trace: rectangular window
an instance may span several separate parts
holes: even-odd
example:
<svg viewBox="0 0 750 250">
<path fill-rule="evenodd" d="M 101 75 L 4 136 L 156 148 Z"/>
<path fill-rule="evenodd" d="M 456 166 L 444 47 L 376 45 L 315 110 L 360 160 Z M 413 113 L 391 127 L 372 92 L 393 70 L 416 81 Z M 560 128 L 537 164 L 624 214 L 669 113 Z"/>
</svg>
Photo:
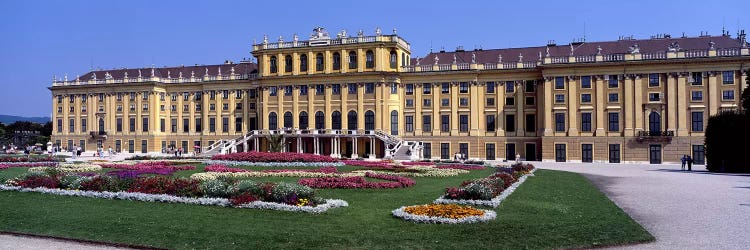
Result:
<svg viewBox="0 0 750 250">
<path fill-rule="evenodd" d="M 448 98 L 444 98 L 442 99 L 441 100 L 441 106 L 446 107 L 450 105 L 449 99 Z"/>
<path fill-rule="evenodd" d="M 216 130 L 216 118 L 214 117 L 210 117 L 209 120 L 209 132 L 215 132 Z"/>
<path fill-rule="evenodd" d="M 81 97 L 81 101 L 82 103 L 86 103 L 87 99 L 87 95 L 86 94 L 82 94 Z"/>
<path fill-rule="evenodd" d="M 505 100 L 505 105 L 508 106 L 515 106 L 515 98 L 513 97 L 506 97 Z"/>
<path fill-rule="evenodd" d="M 132 117 L 130 118 L 129 119 L 129 131 L 131 132 L 135 132 L 136 128 L 136 119 Z"/>
<path fill-rule="evenodd" d="M 143 112 L 144 111 L 148 111 L 149 105 L 147 104 L 143 104 L 142 107 Z"/>
<path fill-rule="evenodd" d="M 565 113 L 555 113 L 555 131 L 558 132 L 565 132 Z"/>
<path fill-rule="evenodd" d="M 272 86 L 270 87 L 269 88 L 269 95 L 272 96 L 277 96 L 277 88 L 276 86 Z M 212 97 L 211 100 L 215 99 L 214 98 L 213 95 L 213 91 L 212 93 Z"/>
<path fill-rule="evenodd" d="M 61 95 L 57 95 L 57 103 L 60 103 L 58 104 L 62 103 L 63 97 Z"/>
<path fill-rule="evenodd" d="M 459 93 L 468 93 L 469 87 L 469 83 L 467 82 L 460 82 L 459 85 Z"/>
<path fill-rule="evenodd" d="M 291 96 L 293 92 L 293 87 L 291 86 L 284 86 L 284 95 L 287 96 Z"/>
<path fill-rule="evenodd" d="M 486 106 L 492 107 L 490 106 L 495 106 L 495 98 L 487 98 L 486 101 Z"/>
<path fill-rule="evenodd" d="M 619 86 L 619 76 L 617 75 L 609 75 L 608 78 L 608 87 L 611 88 L 618 88 Z"/>
<path fill-rule="evenodd" d="M 533 97 L 526 97 L 525 100 L 525 105 L 531 106 L 535 105 L 535 98 Z"/>
<path fill-rule="evenodd" d="M 593 144 L 582 144 L 582 162 L 590 163 L 593 162 Z"/>
<path fill-rule="evenodd" d="M 87 131 L 87 120 L 86 118 L 82 118 L 81 121 L 81 131 L 82 133 L 86 133 Z"/>
<path fill-rule="evenodd" d="M 242 90 L 236 90 L 235 93 L 235 98 L 237 99 L 241 99 L 243 95 Z M 308 86 L 304 86 L 305 88 Z"/>
<path fill-rule="evenodd" d="M 351 94 L 357 94 L 357 84 L 355 83 L 350 83 L 346 86 L 348 86 L 348 93 Z"/>
<path fill-rule="evenodd" d="M 732 71 L 723 71 L 722 74 L 722 79 L 723 84 L 734 84 L 734 72 Z"/>
<path fill-rule="evenodd" d="M 565 103 L 565 95 L 563 94 L 555 94 L 555 103 Z"/>
<path fill-rule="evenodd" d="M 734 95 L 734 91 L 732 90 L 724 90 L 722 93 L 722 100 L 726 100 L 725 101 L 729 100 L 733 100 L 735 99 Z"/>
<path fill-rule="evenodd" d="M 308 95 L 308 86 L 306 85 L 303 85 L 299 86 L 299 94 L 300 96 L 304 96 Z"/>
<path fill-rule="evenodd" d="M 703 112 L 692 112 L 692 131 L 695 132 L 702 132 L 704 131 L 703 120 Z"/>
<path fill-rule="evenodd" d="M 581 88 L 584 89 L 590 89 L 591 87 L 591 76 L 582 76 L 581 79 Z"/>
<path fill-rule="evenodd" d="M 423 120 L 423 126 L 422 130 L 426 132 L 430 131 L 432 130 L 431 125 L 431 115 L 423 115 L 422 122 Z"/>
<path fill-rule="evenodd" d="M 701 72 L 693 72 L 692 71 L 691 76 L 688 80 L 691 84 L 692 85 L 702 85 L 702 81 L 703 73 Z"/>
<path fill-rule="evenodd" d="M 365 83 L 365 94 L 370 94 L 374 93 L 375 84 L 373 83 Z M 413 90 L 413 83 L 412 85 L 412 92 Z M 406 86 L 408 87 L 408 85 Z M 408 88 L 406 89 L 408 90 Z"/>
<path fill-rule="evenodd" d="M 149 130 L 149 118 L 147 117 L 143 117 L 142 120 L 142 132 L 148 132 Z"/>
<path fill-rule="evenodd" d="M 495 93 L 495 83 L 493 82 L 487 82 L 486 85 L 486 93 Z"/>
<path fill-rule="evenodd" d="M 515 115 L 506 115 L 505 118 L 505 131 L 508 132 L 515 132 L 516 129 L 515 128 L 516 123 L 515 120 Z"/>
<path fill-rule="evenodd" d="M 341 85 L 339 84 L 332 84 L 331 86 L 332 90 L 332 94 L 335 95 L 340 95 L 341 93 Z"/>
<path fill-rule="evenodd" d="M 581 131 L 584 132 L 591 132 L 592 130 L 592 113 L 581 113 Z"/>
<path fill-rule="evenodd" d="M 486 115 L 486 131 L 489 132 L 493 132 L 496 130 L 495 115 Z"/>
<path fill-rule="evenodd" d="M 118 117 L 117 119 L 116 117 L 116 132 L 122 132 L 122 118 Z"/>
<path fill-rule="evenodd" d="M 227 90 L 223 90 L 222 93 L 222 99 L 228 99 L 229 97 L 229 91 Z"/>
<path fill-rule="evenodd" d="M 468 119 L 469 115 L 459 115 L 459 126 L 460 132 L 468 132 L 468 126 L 469 128 Z"/>
<path fill-rule="evenodd" d="M 462 106 L 467 106 L 469 105 L 468 98 L 465 98 L 463 97 L 459 99 L 459 105 Z"/>
<path fill-rule="evenodd" d="M 238 103 L 240 102 L 236 103 L 235 108 L 237 110 L 241 110 L 243 106 L 242 103 Z"/>
<path fill-rule="evenodd" d="M 467 143 L 459 143 L 459 152 L 463 154 L 464 156 L 468 158 L 469 154 L 469 144 Z"/>
<path fill-rule="evenodd" d="M 195 111 L 197 112 L 201 112 L 202 110 L 202 105 L 198 103 L 196 103 L 195 106 Z"/>
<path fill-rule="evenodd" d="M 423 99 L 423 106 L 426 107 L 431 107 L 431 99 Z"/>
<path fill-rule="evenodd" d="M 397 94 L 398 92 L 398 85 L 396 83 L 392 83 L 390 87 L 391 87 L 391 94 Z"/>
<path fill-rule="evenodd" d="M 412 99 L 406 99 L 406 107 L 413 107 L 414 105 L 414 100 Z"/>
<path fill-rule="evenodd" d="M 564 77 L 555 77 L 555 89 L 564 89 L 565 84 Z"/>
<path fill-rule="evenodd" d="M 171 125 L 170 123 L 171 131 L 172 133 L 176 133 L 177 131 L 178 123 L 177 125 L 177 120 L 176 118 L 172 118 L 171 121 Z"/>
<path fill-rule="evenodd" d="M 441 159 L 450 159 L 450 144 L 448 143 L 442 143 L 440 144 L 441 154 Z"/>
<path fill-rule="evenodd" d="M 614 102 L 619 102 L 619 97 L 618 93 L 609 93 L 608 98 L 609 102 L 616 103 Z"/>
<path fill-rule="evenodd" d="M 525 88 L 525 92 L 530 93 L 535 92 L 535 81 L 533 80 L 526 80 L 524 87 Z"/>
<path fill-rule="evenodd" d="M 692 91 L 691 94 L 691 100 L 694 101 L 702 101 L 703 99 L 702 91 Z"/>
<path fill-rule="evenodd" d="M 450 116 L 448 115 L 441 115 L 441 132 L 449 132 L 450 130 Z"/>
<path fill-rule="evenodd" d="M 555 144 L 555 158 L 556 162 L 566 162 L 566 144 Z"/>
<path fill-rule="evenodd" d="M 414 116 L 408 115 L 406 116 L 405 117 L 405 128 L 406 132 L 413 132 L 414 130 Z"/>
<path fill-rule="evenodd" d="M 516 160 L 516 152 L 515 143 L 506 143 L 506 152 L 505 152 L 507 161 L 508 160 Z"/>
<path fill-rule="evenodd" d="M 423 143 L 423 158 L 426 159 L 431 159 L 431 143 Z"/>
<path fill-rule="evenodd" d="M 222 117 L 222 132 L 229 132 L 229 118 L 227 117 Z"/>
<path fill-rule="evenodd" d="M 525 131 L 528 132 L 535 132 L 536 130 L 536 115 L 534 114 L 526 114 L 525 117 Z"/>
<path fill-rule="evenodd" d="M 238 132 L 242 132 L 243 126 L 243 121 L 242 117 L 236 117 L 235 120 L 235 131 Z"/>
<path fill-rule="evenodd" d="M 183 101 L 188 101 L 190 96 L 191 95 L 187 92 L 184 92 L 183 95 Z"/>
<path fill-rule="evenodd" d="M 324 85 L 322 84 L 317 84 L 316 86 L 315 84 L 316 94 L 317 95 L 324 95 Z"/>
<path fill-rule="evenodd" d="M 222 106 L 222 110 L 226 111 L 230 109 L 227 107 L 229 107 L 228 103 L 223 103 Z"/>
<path fill-rule="evenodd" d="M 148 152 L 147 147 L 147 140 L 142 140 L 141 143 L 141 153 L 146 153 Z"/>
<path fill-rule="evenodd" d="M 414 84 L 406 84 L 406 91 L 405 89 L 406 95 L 413 95 L 414 91 Z"/>
<path fill-rule="evenodd" d="M 619 119 L 619 113 L 610 113 L 608 114 L 609 122 L 609 131 L 611 132 L 615 132 L 619 131 L 619 124 L 620 126 Z"/>
<path fill-rule="evenodd" d="M 195 132 L 202 132 L 202 119 L 200 118 L 195 118 Z"/>
<path fill-rule="evenodd" d="M 591 103 L 591 94 L 582 94 L 581 97 L 581 103 Z"/>
<path fill-rule="evenodd" d="M 430 83 L 427 83 L 423 84 L 423 94 L 429 95 L 430 93 L 431 95 L 432 84 Z"/>
<path fill-rule="evenodd" d="M 183 118 L 183 132 L 185 133 L 189 133 L 190 126 L 189 123 L 189 119 L 187 118 Z"/>
<path fill-rule="evenodd" d="M 514 93 L 515 91 L 515 86 L 514 81 L 506 81 L 505 84 L 505 89 L 506 93 Z"/>
<path fill-rule="evenodd" d="M 660 78 L 659 74 L 651 73 L 653 74 L 649 74 L 649 87 L 656 87 L 660 86 Z"/>
<path fill-rule="evenodd" d="M 609 163 L 620 163 L 620 144 L 609 144 Z"/>
<path fill-rule="evenodd" d="M 196 92 L 194 95 L 195 102 L 196 101 L 200 101 L 202 98 L 202 93 L 200 92 Z M 240 98 L 241 96 L 241 91 L 238 91 L 239 94 L 240 92 Z"/>
<path fill-rule="evenodd" d="M 661 97 L 660 93 L 649 93 L 649 101 L 652 102 L 657 102 L 661 101 L 660 97 Z"/>
<path fill-rule="evenodd" d="M 130 92 L 129 95 L 129 100 L 131 100 L 131 101 L 135 100 L 136 93 L 134 92 Z"/>
<path fill-rule="evenodd" d="M 160 121 L 160 132 L 164 133 L 165 131 L 166 133 L 166 120 L 163 118 L 161 118 Z"/>
<path fill-rule="evenodd" d="M 450 83 L 442 83 L 441 86 L 441 92 L 442 94 L 446 94 L 450 93 Z"/>
</svg>

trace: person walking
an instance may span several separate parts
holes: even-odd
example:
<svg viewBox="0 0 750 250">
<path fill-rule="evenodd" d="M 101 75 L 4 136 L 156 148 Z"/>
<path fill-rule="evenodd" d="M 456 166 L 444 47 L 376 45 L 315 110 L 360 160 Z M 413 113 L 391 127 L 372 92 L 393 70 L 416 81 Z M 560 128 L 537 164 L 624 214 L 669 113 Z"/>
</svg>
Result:
<svg viewBox="0 0 750 250">
<path fill-rule="evenodd" d="M 516 163 L 519 163 L 520 161 L 520 153 L 517 153 L 515 156 Z"/>
<path fill-rule="evenodd" d="M 681 170 L 683 170 L 684 172 L 686 164 L 687 160 L 687 155 L 683 155 L 681 159 Z"/>
<path fill-rule="evenodd" d="M 111 159 L 113 151 L 110 145 L 108 148 L 108 155 Z"/>
<path fill-rule="evenodd" d="M 692 171 L 692 168 L 693 160 L 691 156 L 687 156 L 687 161 L 688 171 Z"/>
</svg>

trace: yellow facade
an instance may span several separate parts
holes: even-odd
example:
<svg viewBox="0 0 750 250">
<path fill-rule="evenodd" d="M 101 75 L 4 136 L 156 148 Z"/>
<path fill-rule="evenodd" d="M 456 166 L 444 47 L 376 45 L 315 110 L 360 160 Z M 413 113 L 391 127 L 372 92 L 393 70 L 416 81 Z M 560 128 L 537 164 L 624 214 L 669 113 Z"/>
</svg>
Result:
<svg viewBox="0 0 750 250">
<path fill-rule="evenodd" d="M 269 42 L 267 38 L 261 43 L 253 45 L 253 53 L 259 64 L 248 63 L 170 68 L 138 70 L 138 78 L 121 76 L 121 70 L 89 72 L 84 80 L 54 82 L 52 86 L 54 127 L 53 140 L 63 146 L 84 143 L 90 152 L 99 143 L 128 152 L 158 152 L 172 145 L 192 149 L 195 144 L 206 150 L 217 141 L 277 132 L 289 135 L 286 150 L 349 157 L 386 157 L 395 154 L 396 141 L 424 143 L 418 152 L 425 158 L 450 158 L 461 150 L 470 158 L 491 159 L 515 159 L 516 155 L 529 160 L 621 162 L 676 162 L 685 154 L 700 158 L 708 117 L 724 110 L 737 110 L 750 56 L 744 38 L 714 37 L 685 38 L 666 40 L 625 40 L 563 46 L 551 45 L 518 49 L 484 50 L 429 53 L 425 58 L 411 59 L 410 45 L 400 36 L 383 34 L 331 37 L 317 27 L 310 40 Z M 259 141 L 244 141 L 240 150 L 268 150 L 262 137 Z M 628 51 L 601 51 L 616 50 L 618 44 L 630 46 Z M 181 73 L 179 78 L 170 76 L 172 71 Z M 122 130 L 117 129 L 118 119 L 122 119 Z M 133 132 L 130 128 L 131 118 L 135 121 Z M 244 72 L 235 72 L 235 67 L 244 68 Z M 188 126 L 187 133 L 183 129 L 185 120 Z"/>
</svg>

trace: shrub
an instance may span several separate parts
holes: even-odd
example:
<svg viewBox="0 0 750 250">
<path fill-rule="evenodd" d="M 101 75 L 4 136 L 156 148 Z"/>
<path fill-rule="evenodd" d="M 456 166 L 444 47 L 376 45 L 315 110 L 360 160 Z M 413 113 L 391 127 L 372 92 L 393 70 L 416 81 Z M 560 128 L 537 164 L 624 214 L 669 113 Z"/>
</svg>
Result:
<svg viewBox="0 0 750 250">
<path fill-rule="evenodd" d="M 516 163 L 511 166 L 512 171 L 517 172 L 521 172 L 525 174 L 527 174 L 531 172 L 534 168 L 534 167 L 532 164 L 528 163 Z"/>
<path fill-rule="evenodd" d="M 134 180 L 131 186 L 128 190 L 128 192 L 136 192 L 152 194 L 165 194 L 177 196 L 195 197 L 202 196 L 203 192 L 199 186 L 199 182 L 195 180 L 183 179 L 174 179 L 166 177 L 159 176 L 155 177 L 148 177 L 138 178 Z"/>
<path fill-rule="evenodd" d="M 60 179 L 60 188 L 75 189 L 81 189 L 82 187 L 82 183 L 86 181 L 91 179 L 91 178 L 83 176 L 73 175 L 65 175 L 67 176 L 62 176 Z"/>
<path fill-rule="evenodd" d="M 88 180 L 82 181 L 80 189 L 82 190 L 102 192 L 103 191 L 116 192 L 128 190 L 132 181 L 126 179 L 122 179 L 114 177 L 106 176 L 97 176 Z"/>
<path fill-rule="evenodd" d="M 227 198 L 231 196 L 230 188 L 226 181 L 220 180 L 209 180 L 201 183 L 200 188 L 207 196 L 212 197 Z"/>
<path fill-rule="evenodd" d="M 745 154 L 747 149 L 730 142 L 747 142 L 750 138 L 750 130 L 747 129 L 750 127 L 750 115 L 743 114 L 735 112 L 722 112 L 708 119 L 705 136 L 705 155 L 707 162 L 706 168 L 710 171 L 715 172 L 750 172 L 750 159 Z"/>
</svg>

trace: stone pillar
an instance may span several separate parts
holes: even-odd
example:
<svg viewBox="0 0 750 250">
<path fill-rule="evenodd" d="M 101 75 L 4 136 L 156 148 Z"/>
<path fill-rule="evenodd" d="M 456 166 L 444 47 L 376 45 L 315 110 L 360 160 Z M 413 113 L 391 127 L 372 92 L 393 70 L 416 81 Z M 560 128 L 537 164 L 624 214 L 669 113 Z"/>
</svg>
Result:
<svg viewBox="0 0 750 250">
<path fill-rule="evenodd" d="M 643 99 L 644 93 L 643 88 L 644 84 L 648 84 L 649 77 L 641 78 L 640 75 L 637 75 L 634 81 L 634 120 L 633 122 L 636 133 L 644 130 L 644 120 Z"/>
<path fill-rule="evenodd" d="M 297 153 L 303 153 L 303 149 L 302 144 L 301 137 L 297 137 Z"/>
<path fill-rule="evenodd" d="M 375 149 L 375 142 L 374 138 L 370 137 L 370 151 L 367 153 L 370 155 L 368 155 L 370 159 L 374 159 L 376 158 Z"/>
<path fill-rule="evenodd" d="M 553 95 L 553 85 L 554 77 L 545 77 L 544 90 L 544 106 L 543 110 L 545 119 L 544 120 L 544 136 L 552 136 L 553 134 L 552 108 L 554 104 Z"/>
<path fill-rule="evenodd" d="M 633 86 L 636 75 L 626 75 L 624 83 L 624 93 L 622 98 L 623 104 L 623 109 L 622 122 L 624 129 L 624 136 L 634 136 L 634 133 L 632 123 L 634 116 L 633 117 L 634 101 L 634 88 Z"/>
<path fill-rule="evenodd" d="M 516 113 L 516 117 L 517 124 L 516 135 L 520 137 L 525 135 L 525 126 L 524 107 L 525 103 L 524 96 L 523 80 L 516 81 L 515 91 L 516 97 L 515 96 L 517 109 Z"/>
<path fill-rule="evenodd" d="M 578 123 L 577 119 L 578 113 L 578 101 L 580 97 L 577 93 L 578 83 L 577 85 L 578 76 L 568 76 L 568 82 L 567 86 L 568 92 L 568 122 L 569 120 L 568 127 L 568 136 L 579 136 L 578 127 Z"/>
<path fill-rule="evenodd" d="M 596 105 L 595 119 L 596 121 L 595 126 L 596 124 L 595 136 L 606 136 L 604 125 L 605 109 L 607 97 L 607 93 L 605 93 L 606 85 L 603 76 L 599 75 L 600 76 L 596 76 L 596 81 L 595 85 L 596 91 L 595 97 Z"/>
<path fill-rule="evenodd" d="M 450 105 L 451 111 L 450 118 L 450 132 L 452 136 L 458 135 L 459 131 L 459 120 L 458 113 L 459 99 L 458 95 L 459 89 L 458 87 L 459 83 L 455 82 L 451 82 L 450 87 L 450 96 L 451 94 Z"/>
<path fill-rule="evenodd" d="M 667 121 L 666 126 L 666 130 L 675 130 L 676 128 L 676 86 L 678 77 L 682 77 L 683 73 L 670 73 L 670 76 L 668 77 L 666 89 L 667 95 L 667 116 L 666 114 Z"/>
<path fill-rule="evenodd" d="M 357 158 L 359 157 L 358 152 L 358 146 L 357 141 L 358 141 L 356 137 L 353 137 L 352 140 L 352 148 L 353 152 L 351 158 Z"/>
<path fill-rule="evenodd" d="M 314 154 L 316 155 L 320 155 L 319 142 L 319 137 L 315 136 L 317 137 L 314 137 L 313 141 L 314 145 Z"/>
<path fill-rule="evenodd" d="M 687 112 L 688 108 L 687 97 L 691 94 L 686 91 L 686 87 L 687 83 L 686 78 L 679 78 L 677 81 L 677 95 L 676 93 L 677 101 L 677 127 L 676 136 L 688 136 L 688 120 L 690 117 Z M 709 73 L 715 73 L 714 71 Z"/>
</svg>

